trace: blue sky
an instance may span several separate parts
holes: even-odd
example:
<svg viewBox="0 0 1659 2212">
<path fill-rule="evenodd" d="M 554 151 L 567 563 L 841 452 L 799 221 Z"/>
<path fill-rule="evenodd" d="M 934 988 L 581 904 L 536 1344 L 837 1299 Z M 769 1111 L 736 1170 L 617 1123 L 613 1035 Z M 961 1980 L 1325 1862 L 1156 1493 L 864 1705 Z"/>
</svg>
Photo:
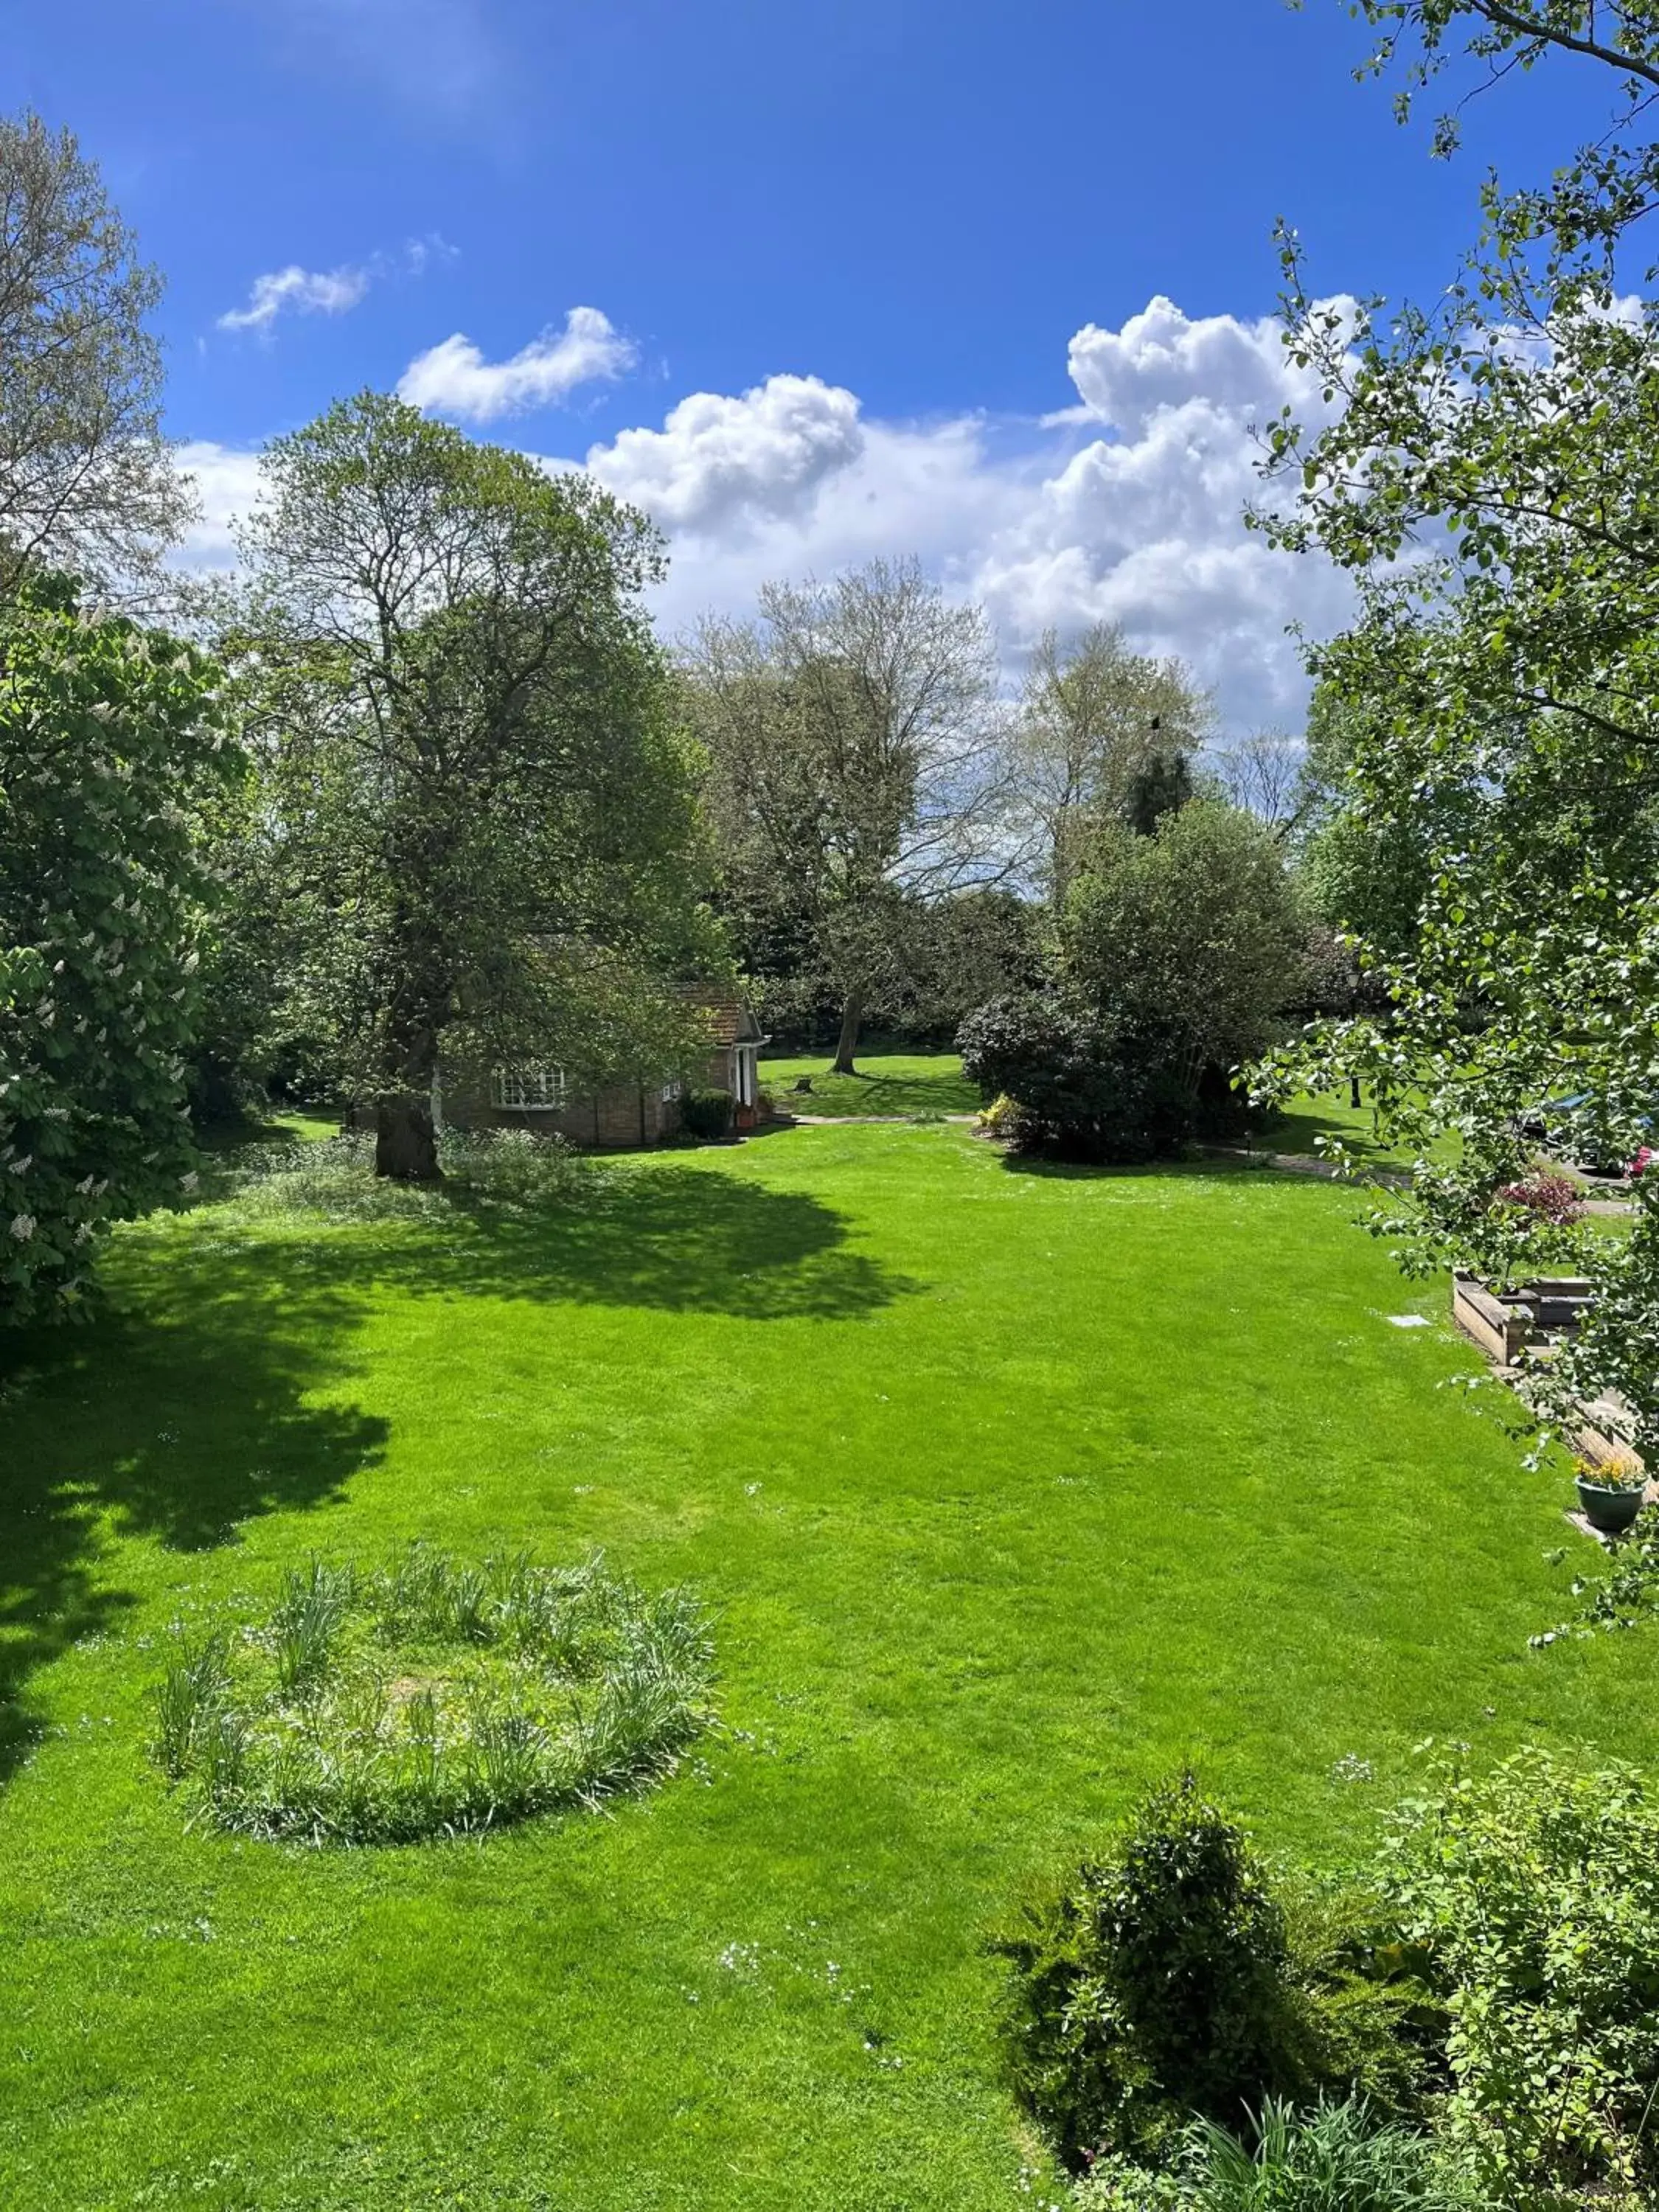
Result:
<svg viewBox="0 0 1659 2212">
<path fill-rule="evenodd" d="M 1285 620 L 1340 620 L 1340 587 L 1240 538 L 1248 419 L 1287 394 L 1267 327 L 1278 281 L 1269 230 L 1281 212 L 1298 223 L 1322 289 L 1431 295 L 1468 235 L 1480 165 L 1536 174 L 1577 135 L 1579 86 L 1562 70 L 1474 105 L 1461 161 L 1431 163 L 1423 130 L 1395 127 L 1384 91 L 1351 82 L 1364 40 L 1339 0 L 1183 0 L 1156 8 L 1116 0 L 88 0 L 4 9 L 6 99 L 74 127 L 166 276 L 171 427 L 196 457 L 210 514 L 197 556 L 222 557 L 223 516 L 246 494 L 258 443 L 363 383 L 405 388 L 478 434 L 580 459 L 659 514 L 675 556 L 665 619 L 744 602 L 761 574 L 915 549 L 951 586 L 986 599 L 1014 651 L 1037 628 L 1111 616 L 1152 648 L 1183 652 L 1216 687 L 1229 723 L 1294 722 L 1302 695 Z"/>
</svg>

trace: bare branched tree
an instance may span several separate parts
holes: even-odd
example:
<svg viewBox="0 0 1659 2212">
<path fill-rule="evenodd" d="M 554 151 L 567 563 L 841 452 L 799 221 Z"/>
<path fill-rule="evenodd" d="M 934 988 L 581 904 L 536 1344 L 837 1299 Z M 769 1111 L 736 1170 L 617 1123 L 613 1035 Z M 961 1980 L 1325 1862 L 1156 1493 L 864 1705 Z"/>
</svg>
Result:
<svg viewBox="0 0 1659 2212">
<path fill-rule="evenodd" d="M 1298 826 L 1310 802 L 1306 744 L 1282 732 L 1269 731 L 1253 734 L 1212 755 L 1228 797 L 1285 837 Z"/>
<path fill-rule="evenodd" d="M 1038 641 L 1029 664 L 1014 743 L 1015 769 L 1035 866 L 1055 906 L 1062 905 L 1090 830 L 1100 819 L 1122 811 L 1140 774 L 1155 757 L 1195 754 L 1213 720 L 1211 701 L 1181 661 L 1136 653 L 1127 647 L 1119 625 L 1102 623 L 1066 643 L 1051 629 Z"/>
<path fill-rule="evenodd" d="M 879 977 L 900 901 L 933 902 L 969 885 L 998 882 L 1014 865 L 1006 826 L 1006 752 L 994 639 L 979 608 L 949 605 L 914 562 L 875 562 L 828 584 L 770 584 L 761 591 L 759 622 L 706 621 L 685 652 L 691 710 L 710 762 L 708 802 L 728 875 L 771 884 L 800 919 L 814 959 L 839 996 L 843 1012 L 836 1066 L 852 1073 L 860 1026 Z"/>
<path fill-rule="evenodd" d="M 161 293 L 158 273 L 137 258 L 135 239 L 107 198 L 98 173 L 67 131 L 53 134 L 34 113 L 0 120 L 0 590 L 30 561 L 70 568 L 107 591 L 150 576 L 190 517 L 192 503 L 161 431 L 161 365 L 159 347 L 145 325 Z"/>
</svg>

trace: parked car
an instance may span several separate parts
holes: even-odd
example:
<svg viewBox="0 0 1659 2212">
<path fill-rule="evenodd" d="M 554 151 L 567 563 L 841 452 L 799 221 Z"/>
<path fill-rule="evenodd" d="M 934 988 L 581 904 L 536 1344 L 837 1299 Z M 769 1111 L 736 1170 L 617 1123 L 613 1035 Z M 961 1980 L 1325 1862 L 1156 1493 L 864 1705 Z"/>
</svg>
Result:
<svg viewBox="0 0 1659 2212">
<path fill-rule="evenodd" d="M 1586 1156 L 1586 1133 L 1574 1118 L 1595 1103 L 1594 1094 L 1583 1092 L 1545 1100 L 1528 1111 L 1521 1123 L 1521 1133 L 1551 1147 L 1557 1154 L 1587 1174 L 1611 1177 L 1624 1176 L 1644 1170 L 1648 1147 L 1644 1144 L 1636 1158 L 1623 1157 L 1610 1160 Z M 1635 1126 L 1645 1133 L 1659 1127 L 1652 1115 L 1638 1116 Z"/>
</svg>

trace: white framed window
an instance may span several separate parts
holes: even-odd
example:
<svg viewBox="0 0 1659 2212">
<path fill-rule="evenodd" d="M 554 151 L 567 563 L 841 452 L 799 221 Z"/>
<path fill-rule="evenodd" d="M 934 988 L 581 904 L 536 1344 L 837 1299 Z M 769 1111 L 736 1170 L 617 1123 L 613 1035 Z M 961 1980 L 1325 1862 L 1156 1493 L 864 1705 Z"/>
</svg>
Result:
<svg viewBox="0 0 1659 2212">
<path fill-rule="evenodd" d="M 674 1103 L 682 1096 L 683 1084 L 678 1078 L 664 1082 L 660 1094 L 661 1103 L 666 1104 Z"/>
<path fill-rule="evenodd" d="M 492 1079 L 492 1103 L 499 1109 L 522 1112 L 561 1111 L 567 1103 L 568 1085 L 565 1071 L 560 1067 L 499 1069 Z"/>
</svg>

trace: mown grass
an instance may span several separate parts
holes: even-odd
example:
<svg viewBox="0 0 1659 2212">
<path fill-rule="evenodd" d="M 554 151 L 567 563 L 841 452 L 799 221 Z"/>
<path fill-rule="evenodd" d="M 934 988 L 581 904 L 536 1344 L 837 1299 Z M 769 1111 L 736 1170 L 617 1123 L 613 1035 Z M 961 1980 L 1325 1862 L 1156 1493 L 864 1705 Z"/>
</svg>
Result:
<svg viewBox="0 0 1659 2212">
<path fill-rule="evenodd" d="M 830 1053 L 763 1059 L 760 1079 L 781 1108 L 804 1115 L 838 1118 L 974 1114 L 983 1103 L 977 1087 L 963 1076 L 959 1055 L 939 1053 L 860 1054 L 856 1078 L 828 1073 Z M 1322 1139 L 1337 1139 L 1363 1164 L 1395 1164 L 1405 1158 L 1379 1143 L 1372 1105 L 1352 1106 L 1346 1087 L 1336 1093 L 1295 1100 L 1281 1110 L 1262 1108 L 1252 1118 L 1248 1133 L 1253 1146 L 1287 1154 L 1316 1155 Z M 794 1096 L 791 1086 L 802 1076 L 811 1079 L 811 1094 Z"/>
<path fill-rule="evenodd" d="M 1276 1112 L 1263 1108 L 1255 1115 L 1250 1132 L 1252 1143 L 1279 1154 L 1315 1156 L 1330 1141 L 1339 1141 L 1361 1167 L 1410 1165 L 1411 1152 L 1384 1145 L 1378 1134 L 1375 1107 L 1367 1096 L 1358 1108 L 1352 1105 L 1347 1088 L 1334 1092 L 1293 1099 Z M 1454 1135 L 1437 1139 L 1430 1148 L 1430 1157 L 1440 1161 L 1456 1158 L 1458 1140 Z"/>
<path fill-rule="evenodd" d="M 836 1118 L 906 1116 L 933 1114 L 968 1115 L 976 1112 L 981 1103 L 977 1088 L 963 1075 L 959 1056 L 943 1054 L 874 1054 L 858 1056 L 859 1074 L 850 1077 L 829 1073 L 830 1053 L 762 1060 L 759 1078 L 781 1108 L 806 1115 Z M 802 1076 L 811 1079 L 811 1094 L 793 1096 L 791 1086 Z"/>
<path fill-rule="evenodd" d="M 539 1212 L 438 1205 L 399 1217 L 204 1208 L 125 1231 L 111 1254 L 112 1308 L 92 1327 L 8 1343 L 0 1559 L 10 1776 L 0 1796 L 0 2203 L 38 2208 L 192 2206 L 232 2212 L 390 2212 L 434 2206 L 592 2212 L 981 2212 L 1034 2202 L 1017 2178 L 1037 2156 L 1007 2104 L 988 2030 L 994 1975 L 981 1936 L 1030 1873 L 1078 1851 L 1152 1779 L 1188 1757 L 1279 1846 L 1335 1857 L 1364 1845 L 1428 1735 L 1497 1753 L 1530 1739 L 1653 1759 L 1652 1643 L 1640 1633 L 1528 1651 L 1527 1635 L 1565 1611 L 1564 1492 L 1440 1382 L 1475 1365 L 1448 1328 L 1395 1329 L 1389 1314 L 1443 1311 L 1437 1290 L 1401 1285 L 1340 1188 L 1255 1170 L 1105 1174 L 1021 1170 L 957 1127 L 822 1128 L 617 1164 Z M 613 1812 L 417 1848 L 317 1851 L 190 1828 L 146 1752 L 171 1620 L 273 1598 L 289 1565 L 373 1555 L 417 1535 L 458 1553 L 605 1554 L 648 1589 L 689 1583 L 712 1604 L 722 1729 L 660 1791 Z"/>
</svg>

